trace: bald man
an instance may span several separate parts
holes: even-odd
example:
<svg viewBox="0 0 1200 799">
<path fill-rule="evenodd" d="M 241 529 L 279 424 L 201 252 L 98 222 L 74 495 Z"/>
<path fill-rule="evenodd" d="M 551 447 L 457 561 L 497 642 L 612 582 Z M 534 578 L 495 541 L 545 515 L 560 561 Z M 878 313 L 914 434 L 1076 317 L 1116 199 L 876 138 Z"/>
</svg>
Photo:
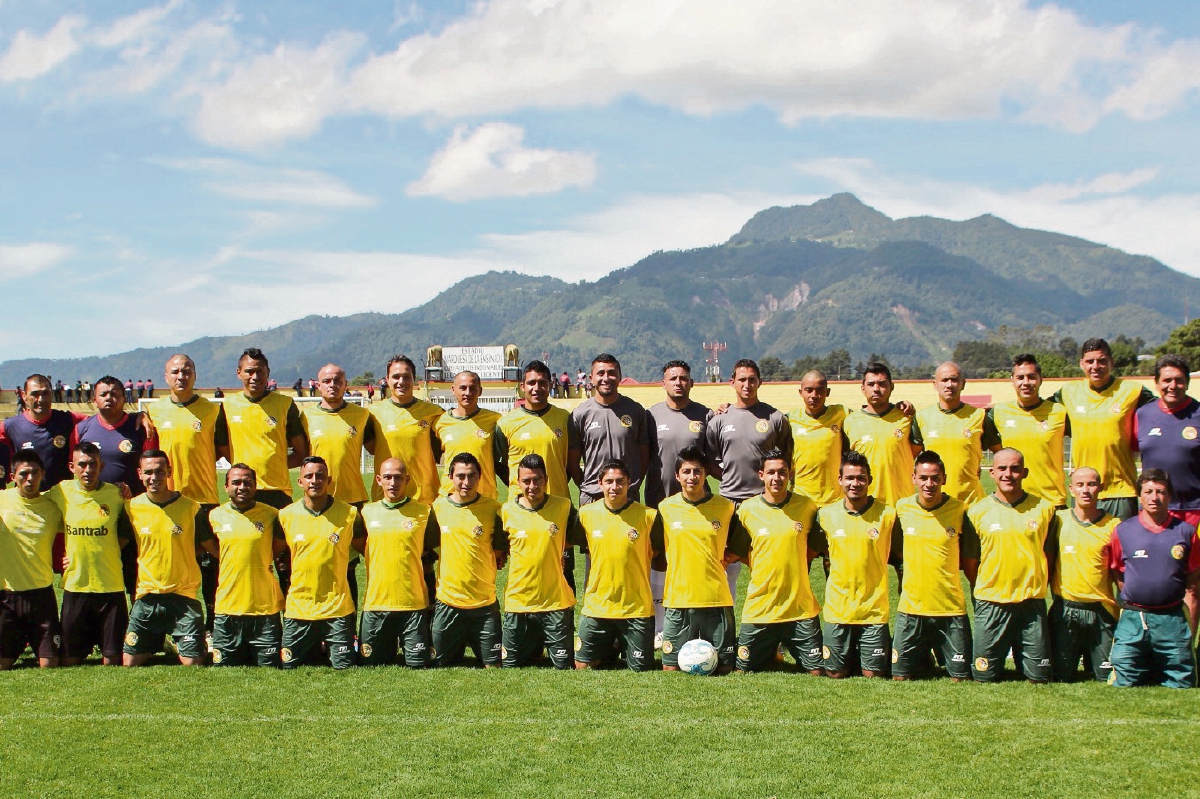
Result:
<svg viewBox="0 0 1200 799">
<path fill-rule="evenodd" d="M 455 407 L 437 418 L 433 425 L 434 435 L 440 446 L 442 462 L 447 465 L 458 453 L 468 452 L 475 456 L 481 464 L 481 472 L 478 490 L 484 496 L 494 499 L 498 497 L 493 447 L 494 432 L 501 415 L 494 411 L 480 407 L 479 400 L 482 394 L 482 387 L 479 375 L 467 369 L 454 376 L 452 389 L 456 402 Z M 439 494 L 448 495 L 452 488 L 450 477 L 447 473 L 442 479 Z"/>
<path fill-rule="evenodd" d="M 793 439 L 792 466 L 795 491 L 809 497 L 820 507 L 840 501 L 842 494 L 838 476 L 842 453 L 850 448 L 844 430 L 846 411 L 842 405 L 827 405 L 830 391 L 826 375 L 818 370 L 810 370 L 801 377 L 799 392 L 804 406 L 787 413 Z"/>
<path fill-rule="evenodd" d="M 961 369 L 956 363 L 948 361 L 937 366 L 933 381 L 938 397 L 938 402 L 917 412 L 912 429 L 913 441 L 924 448 L 936 452 L 945 464 L 946 474 L 945 494 L 970 504 L 984 497 L 980 476 L 983 450 L 995 452 L 1001 448 L 1001 440 L 993 422 L 984 409 L 967 405 L 960 399 L 966 382 Z"/>
</svg>

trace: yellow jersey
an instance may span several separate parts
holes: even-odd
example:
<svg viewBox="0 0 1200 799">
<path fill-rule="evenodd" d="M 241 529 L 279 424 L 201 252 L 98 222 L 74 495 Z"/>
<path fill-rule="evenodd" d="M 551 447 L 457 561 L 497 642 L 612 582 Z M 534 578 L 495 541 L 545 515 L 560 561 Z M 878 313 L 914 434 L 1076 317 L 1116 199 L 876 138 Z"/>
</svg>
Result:
<svg viewBox="0 0 1200 799">
<path fill-rule="evenodd" d="M 164 505 L 160 505 L 149 498 L 147 493 L 128 501 L 128 511 L 138 547 L 138 573 L 136 595 L 139 599 L 149 594 L 175 594 L 192 599 L 198 598 L 201 576 L 196 552 L 197 544 L 212 537 L 204 527 L 198 534 L 196 527 L 196 516 L 200 509 L 199 503 L 180 494 Z"/>
<path fill-rule="evenodd" d="M 228 444 L 228 432 L 221 405 L 197 394 L 188 402 L 180 404 L 167 397 L 148 403 L 146 410 L 156 429 L 160 448 L 166 452 L 172 468 L 172 475 L 169 481 L 170 488 L 202 504 L 215 504 L 219 501 L 216 477 L 216 446 Z"/>
<path fill-rule="evenodd" d="M 1064 386 L 1054 397 L 1064 405 L 1070 422 L 1071 448 L 1071 468 L 1090 467 L 1100 474 L 1102 488 L 1099 495 L 1100 499 L 1136 497 L 1137 470 L 1133 453 L 1133 417 L 1139 406 L 1155 399 L 1149 391 L 1135 382 L 1115 378 L 1102 390 L 1092 389 L 1086 380 L 1077 380 Z"/>
<path fill-rule="evenodd" d="M 1022 488 L 1060 508 L 1067 505 L 1065 473 L 1064 440 L 1070 429 L 1066 408 L 1053 400 L 1044 399 L 1028 410 L 1015 401 L 998 404 L 990 412 L 1004 447 L 1010 447 L 1022 453 L 1028 473 Z"/>
<path fill-rule="evenodd" d="M 780 506 L 769 502 L 761 495 L 745 500 L 736 511 L 741 525 L 730 535 L 729 550 L 748 560 L 750 576 L 742 613 L 742 623 L 769 624 L 815 618 L 821 611 L 810 584 L 810 538 L 816 527 L 817 505 L 808 497 L 798 493 L 790 493 Z"/>
<path fill-rule="evenodd" d="M 529 454 L 538 454 L 544 459 L 547 469 L 547 494 L 554 496 L 571 496 L 567 471 L 567 453 L 572 438 L 569 411 L 553 405 L 536 412 L 522 407 L 514 408 L 498 421 L 493 436 L 496 463 L 505 464 L 505 481 L 511 485 L 517 478 L 517 470 L 520 459 Z"/>
<path fill-rule="evenodd" d="M 77 479 L 70 479 L 53 486 L 46 495 L 57 507 L 62 515 L 66 541 L 64 554 L 68 560 L 62 579 L 62 590 L 81 593 L 123 593 L 125 589 L 122 573 L 120 550 L 123 542 L 133 539 L 133 532 L 120 491 L 114 484 L 102 483 L 93 491 L 86 491 Z"/>
<path fill-rule="evenodd" d="M 937 453 L 944 463 L 946 472 L 945 494 L 969 504 L 985 496 L 980 477 L 982 452 L 1000 446 L 1000 439 L 986 411 L 963 403 L 955 411 L 946 411 L 938 404 L 924 408 L 917 412 L 913 425 L 913 437 L 917 444 Z"/>
<path fill-rule="evenodd" d="M 367 572 L 366 591 L 362 610 L 367 611 L 414 611 L 429 608 L 430 600 L 424 576 L 423 555 L 439 546 L 437 522 L 429 505 L 406 498 L 395 504 L 382 500 L 366 504 L 360 512 L 360 522 L 366 533 L 365 559 Z"/>
<path fill-rule="evenodd" d="M 844 428 L 846 416 L 845 408 L 840 405 L 831 405 L 826 407 L 820 417 L 814 418 L 809 415 L 804 407 L 791 411 L 787 416 L 793 435 L 793 483 L 796 491 L 810 498 L 820 507 L 841 500 L 842 494 L 838 481 L 838 474 L 845 438 Z"/>
<path fill-rule="evenodd" d="M 965 615 L 966 604 L 961 577 L 961 544 L 965 531 L 970 528 L 966 503 L 947 495 L 940 504 L 930 510 L 922 507 L 915 495 L 901 500 L 896 505 L 897 527 L 893 534 L 893 552 L 902 558 L 903 574 L 898 610 L 911 615 L 943 617 Z"/>
<path fill-rule="evenodd" d="M 963 558 L 979 561 L 973 598 L 995 603 L 1010 604 L 1032 599 L 1045 599 L 1048 579 L 1046 554 L 1052 551 L 1051 533 L 1058 524 L 1053 506 L 1047 501 L 1027 492 L 1023 499 L 1015 505 L 1008 505 L 994 493 L 969 507 L 968 514 L 973 532 L 963 539 Z"/>
<path fill-rule="evenodd" d="M 257 503 L 243 511 L 228 503 L 209 511 L 209 522 L 219 545 L 219 577 L 214 610 L 217 615 L 242 616 L 277 615 L 285 606 L 278 580 L 272 571 L 274 539 L 284 537 L 278 521 L 279 510 L 263 503 Z"/>
<path fill-rule="evenodd" d="M 1071 508 L 1057 511 L 1058 522 L 1054 569 L 1051 578 L 1051 587 L 1054 594 L 1066 600 L 1085 603 L 1100 602 L 1114 619 L 1119 615 L 1119 607 L 1113 594 L 1113 580 L 1109 568 L 1111 550 L 1110 543 L 1113 532 L 1121 520 L 1105 513 L 1095 522 L 1082 522 L 1076 516 Z"/>
<path fill-rule="evenodd" d="M 829 556 L 830 568 L 825 591 L 824 620 L 829 623 L 846 624 L 870 624 L 887 623 L 890 611 L 887 568 L 896 516 L 894 509 L 878 499 L 872 499 L 862 511 L 857 513 L 847 509 L 844 501 L 826 506 L 818 511 L 818 523 L 822 537 L 822 548 Z"/>
<path fill-rule="evenodd" d="M 666 608 L 684 608 L 732 607 L 733 601 L 722 562 L 731 530 L 740 523 L 736 522 L 734 502 L 717 495 L 710 495 L 697 503 L 690 502 L 680 493 L 664 499 L 658 506 L 658 516 L 651 536 L 653 549 L 666 552 L 667 566 L 663 602 Z"/>
<path fill-rule="evenodd" d="M 602 500 L 581 507 L 578 514 L 581 534 L 586 539 L 591 561 L 581 614 L 594 618 L 607 619 L 653 618 L 654 604 L 650 587 L 650 574 L 652 555 L 651 531 L 657 516 L 656 511 L 632 500 L 620 510 L 610 510 Z"/>
<path fill-rule="evenodd" d="M 437 591 L 437 600 L 448 606 L 461 609 L 473 609 L 489 606 L 497 602 L 496 585 L 497 569 L 495 552 L 504 550 L 503 527 L 499 516 L 500 502 L 480 495 L 471 503 L 461 505 L 447 497 L 438 497 L 433 506 L 439 530 L 441 552 Z"/>
<path fill-rule="evenodd" d="M 303 427 L 309 440 L 311 455 L 322 457 L 328 465 L 330 477 L 329 494 L 349 504 L 367 501 L 367 494 L 362 475 L 362 454 L 364 446 L 374 441 L 374 428 L 370 412 L 365 407 L 345 401 L 339 410 L 327 410 L 319 404 L 310 404 L 305 407 L 302 416 Z"/>
<path fill-rule="evenodd" d="M 29 591 L 52 585 L 54 578 L 52 563 L 52 555 L 55 538 L 63 528 L 62 514 L 55 503 L 44 494 L 32 499 L 23 498 L 16 487 L 0 491 L 0 589 L 8 591 Z"/>
<path fill-rule="evenodd" d="M 495 428 L 501 417 L 499 413 L 479 407 L 475 413 L 467 417 L 456 416 L 453 411 L 447 412 L 438 417 L 434 424 L 434 434 L 440 443 L 443 464 L 449 464 L 455 455 L 464 452 L 474 455 L 481 464 L 481 475 L 477 490 L 485 497 L 495 499 L 498 495 L 495 470 L 493 436 Z M 442 495 L 448 494 L 453 487 L 448 473 L 442 477 L 440 489 Z"/>
<path fill-rule="evenodd" d="M 562 560 L 565 549 L 573 543 L 578 543 L 576 513 L 569 498 L 547 495 L 539 509 L 527 508 L 514 498 L 501 507 L 501 520 L 509 551 L 508 576 L 504 597 L 504 612 L 538 612 L 560 610 L 575 606 L 576 598 L 565 578 Z"/>
<path fill-rule="evenodd" d="M 377 475 L 382 464 L 387 458 L 396 458 L 405 463 L 409 476 L 407 496 L 430 506 L 438 496 L 439 478 L 433 440 L 433 424 L 444 411 L 435 404 L 415 398 L 409 404 L 402 405 L 390 399 L 372 405 L 369 410 L 376 423 L 376 437 L 374 458 Z M 376 483 L 372 489 L 372 500 L 382 499 L 382 490 Z"/>
<path fill-rule="evenodd" d="M 347 567 L 358 516 L 357 508 L 330 496 L 329 503 L 323 512 L 316 513 L 305 507 L 303 499 L 294 502 L 279 512 L 279 523 L 292 557 L 292 577 L 285 604 L 285 618 L 310 621 L 341 618 L 354 613 L 355 608 L 347 580 Z"/>
<path fill-rule="evenodd" d="M 889 505 L 894 505 L 900 498 L 913 494 L 915 489 L 912 480 L 914 457 L 912 450 L 912 420 L 894 406 L 882 416 L 872 413 L 865 407 L 848 415 L 843 426 L 851 448 L 863 454 L 870 464 L 872 479 L 869 489 L 870 495 Z"/>
<path fill-rule="evenodd" d="M 224 413 L 229 433 L 230 463 L 245 463 L 256 471 L 258 490 L 276 490 L 291 493 L 291 484 L 288 467 L 289 439 L 303 434 L 303 428 L 298 411 L 292 399 L 276 391 L 270 391 L 257 400 L 250 399 L 243 391 L 230 393 L 224 400 Z"/>
</svg>

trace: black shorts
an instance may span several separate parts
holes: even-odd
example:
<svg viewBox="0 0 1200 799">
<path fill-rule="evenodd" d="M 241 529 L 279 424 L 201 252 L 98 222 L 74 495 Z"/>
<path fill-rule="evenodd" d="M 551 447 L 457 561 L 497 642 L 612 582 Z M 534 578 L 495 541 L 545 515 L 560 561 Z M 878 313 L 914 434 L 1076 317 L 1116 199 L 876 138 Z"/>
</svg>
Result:
<svg viewBox="0 0 1200 799">
<path fill-rule="evenodd" d="M 58 658 L 61 638 L 56 596 L 51 585 L 42 588 L 23 591 L 0 591 L 0 659 L 15 659 L 20 656 L 28 645 L 38 658 Z"/>
<path fill-rule="evenodd" d="M 64 591 L 62 607 L 62 646 L 61 657 L 66 658 L 85 658 L 90 655 L 94 647 L 98 646 L 105 658 L 121 660 L 128 621 L 128 606 L 125 592 L 103 593 L 91 593 Z"/>
</svg>

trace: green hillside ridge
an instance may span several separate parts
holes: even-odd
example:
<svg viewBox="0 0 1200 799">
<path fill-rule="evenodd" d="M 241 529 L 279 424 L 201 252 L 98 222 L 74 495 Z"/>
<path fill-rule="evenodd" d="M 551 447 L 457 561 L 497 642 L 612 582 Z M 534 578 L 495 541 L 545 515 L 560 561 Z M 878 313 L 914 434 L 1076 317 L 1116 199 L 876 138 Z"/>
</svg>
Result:
<svg viewBox="0 0 1200 799">
<path fill-rule="evenodd" d="M 949 356 L 959 341 L 980 340 L 997 327 L 1051 326 L 1061 336 L 1125 335 L 1159 343 L 1183 319 L 1185 298 L 1200 308 L 1200 280 L 1176 272 L 1154 260 L 1060 234 L 1019 228 L 990 215 L 960 222 L 925 217 L 893 220 L 846 193 L 806 206 L 762 210 L 725 244 L 685 251 L 658 252 L 594 282 L 569 283 L 553 278 L 494 272 L 467 278 L 423 305 L 397 314 L 361 314 L 345 317 L 307 317 L 273 329 L 239 336 L 203 338 L 177 346 L 137 350 L 112 356 L 70 360 L 29 359 L 0 363 L 0 384 L 10 386 L 34 370 L 71 380 L 104 374 L 161 379 L 162 365 L 170 354 L 184 350 L 196 358 L 201 385 L 235 385 L 235 359 L 246 346 L 258 346 L 270 356 L 273 373 L 282 386 L 313 375 L 327 361 L 342 364 L 351 376 L 369 371 L 379 375 L 390 354 L 404 351 L 420 362 L 428 345 L 519 344 L 524 360 L 547 353 L 553 369 L 574 372 L 599 351 L 611 350 L 621 358 L 627 375 L 655 380 L 664 361 L 680 356 L 700 367 L 705 339 L 728 343 L 727 358 L 776 356 L 784 362 L 844 347 L 856 360 L 878 351 L 898 365 L 936 362 Z"/>
</svg>

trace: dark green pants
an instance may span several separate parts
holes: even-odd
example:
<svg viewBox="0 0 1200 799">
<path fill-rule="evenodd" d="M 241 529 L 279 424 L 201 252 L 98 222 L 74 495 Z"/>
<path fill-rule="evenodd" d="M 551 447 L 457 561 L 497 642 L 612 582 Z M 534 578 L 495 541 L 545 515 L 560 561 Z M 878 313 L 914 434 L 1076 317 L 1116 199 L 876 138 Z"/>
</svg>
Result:
<svg viewBox="0 0 1200 799">
<path fill-rule="evenodd" d="M 574 664 L 573 635 L 574 608 L 537 612 L 512 612 L 504 614 L 502 634 L 502 661 L 505 668 L 527 666 L 540 656 L 541 650 L 545 648 L 553 666 L 558 669 L 572 669 Z"/>
<path fill-rule="evenodd" d="M 344 669 L 355 665 L 356 657 L 354 650 L 354 612 L 342 617 L 318 620 L 300 620 L 285 617 L 283 621 L 281 664 L 284 669 L 293 669 L 301 666 L 322 642 L 326 645 L 331 665 L 336 669 Z"/>
<path fill-rule="evenodd" d="M 664 667 L 676 667 L 678 662 L 678 651 L 688 640 L 705 639 L 717 649 L 719 665 L 733 667 L 736 661 L 736 633 L 733 607 L 716 607 L 712 608 L 665 608 L 662 644 L 662 663 Z"/>
<path fill-rule="evenodd" d="M 152 654 L 160 649 L 165 635 L 171 635 L 181 657 L 197 659 L 205 655 L 205 640 L 201 602 L 176 594 L 149 594 L 135 601 L 130 611 L 128 626 L 123 649 L 124 653 L 132 655 Z"/>
<path fill-rule="evenodd" d="M 440 666 L 456 665 L 462 661 L 466 648 L 470 648 L 481 665 L 488 666 L 501 666 L 501 650 L 502 646 L 501 623 L 498 603 L 474 609 L 460 609 L 436 601 L 432 626 L 432 639 L 436 664 Z"/>
<path fill-rule="evenodd" d="M 973 677 L 976 681 L 989 682 L 998 680 L 1003 670 L 1008 653 L 1012 651 L 1016 667 L 1028 679 L 1035 682 L 1048 682 L 1052 676 L 1046 606 L 1043 599 L 1032 598 L 1018 603 L 994 603 L 981 600 L 975 600 L 975 616 Z"/>
<path fill-rule="evenodd" d="M 881 675 L 887 674 L 889 660 L 888 654 L 891 648 L 890 631 L 887 623 L 863 624 L 824 623 L 823 628 L 823 662 L 825 670 L 830 673 L 853 673 L 855 668 Z"/>
<path fill-rule="evenodd" d="M 821 625 L 817 616 L 807 619 L 765 624 L 743 623 L 739 631 L 736 668 L 741 671 L 760 671 L 771 667 L 780 645 L 784 646 L 795 660 L 799 669 L 810 673 L 823 667 Z"/>
<path fill-rule="evenodd" d="M 1107 681 L 1112 670 L 1110 657 L 1116 621 L 1100 602 L 1080 603 L 1062 599 L 1056 596 L 1051 605 L 1049 621 L 1055 680 L 1062 682 L 1071 682 L 1076 678 L 1078 666 L 1081 659 L 1097 681 Z"/>
<path fill-rule="evenodd" d="M 1182 608 L 1160 612 L 1144 611 L 1125 607 L 1116 626 L 1110 657 L 1113 670 L 1110 683 L 1122 687 L 1155 684 L 1173 688 L 1193 688 L 1196 681 L 1196 659 L 1191 647 L 1191 630 Z"/>
<path fill-rule="evenodd" d="M 425 668 L 431 665 L 432 656 L 431 609 L 404 611 L 365 611 L 361 614 L 359 639 L 360 645 L 360 664 L 369 666 L 393 664 L 402 652 L 404 664 L 411 668 Z"/>
<path fill-rule="evenodd" d="M 895 633 L 892 654 L 892 676 L 897 677 L 912 677 L 918 675 L 929 662 L 929 652 L 934 652 L 945 666 L 950 677 L 958 679 L 970 679 L 971 635 L 969 620 L 966 615 L 952 616 L 929 616 L 915 615 L 898 612 L 895 621 Z"/>
<path fill-rule="evenodd" d="M 629 670 L 639 672 L 654 669 L 654 617 L 623 619 L 602 619 L 581 615 L 575 647 L 577 662 L 597 666 L 609 659 L 612 655 L 615 643 L 619 637 L 624 644 L 624 656 Z"/>
<path fill-rule="evenodd" d="M 279 665 L 282 633 L 282 626 L 279 614 L 264 615 L 218 615 L 214 617 L 213 642 L 213 665 L 218 666 L 244 666 L 253 665 L 273 667 Z"/>
</svg>

